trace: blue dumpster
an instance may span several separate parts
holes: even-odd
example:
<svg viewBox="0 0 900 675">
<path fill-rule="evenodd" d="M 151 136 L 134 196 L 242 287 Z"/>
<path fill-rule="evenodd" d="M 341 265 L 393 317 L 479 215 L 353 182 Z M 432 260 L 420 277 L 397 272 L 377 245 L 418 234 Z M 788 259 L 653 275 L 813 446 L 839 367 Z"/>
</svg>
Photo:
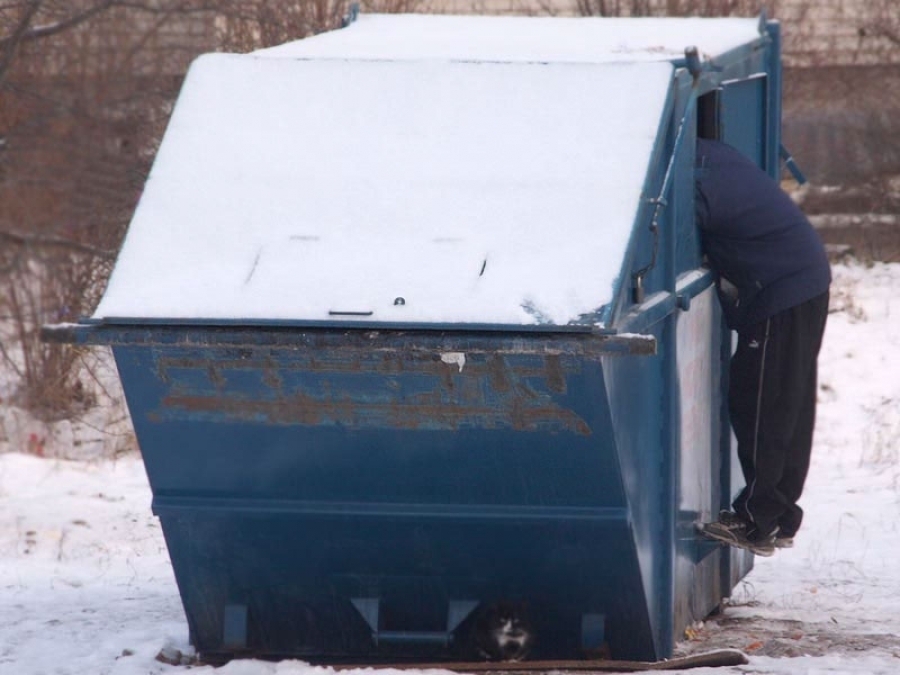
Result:
<svg viewBox="0 0 900 675">
<path fill-rule="evenodd" d="M 504 605 L 523 612 L 535 635 L 531 657 L 579 658 L 609 651 L 616 659 L 668 658 L 685 627 L 711 612 L 750 568 L 750 555 L 700 541 L 693 524 L 727 506 L 739 485 L 723 397 L 730 348 L 693 223 L 693 147 L 697 135 L 721 137 L 777 173 L 780 126 L 779 25 L 756 19 L 560 19 L 365 15 L 344 29 L 250 55 L 203 55 L 191 67 L 102 301 L 93 316 L 75 325 L 46 327 L 47 339 L 112 346 L 194 644 L 208 660 L 244 655 L 332 660 L 469 658 L 478 615 Z"/>
</svg>

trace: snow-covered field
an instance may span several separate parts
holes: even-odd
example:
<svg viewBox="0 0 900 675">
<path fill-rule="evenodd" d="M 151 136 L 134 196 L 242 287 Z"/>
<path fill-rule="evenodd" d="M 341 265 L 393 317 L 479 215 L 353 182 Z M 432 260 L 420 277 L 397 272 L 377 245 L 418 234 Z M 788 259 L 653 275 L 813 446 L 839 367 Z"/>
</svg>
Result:
<svg viewBox="0 0 900 675">
<path fill-rule="evenodd" d="M 890 674 L 900 672 L 900 363 L 900 264 L 866 267 L 855 263 L 836 265 L 831 314 L 821 357 L 820 407 L 813 466 L 803 504 L 808 516 L 794 549 L 780 551 L 771 559 L 759 559 L 722 616 L 696 627 L 678 651 L 685 653 L 726 646 L 741 649 L 750 655 L 750 665 L 723 669 L 698 669 L 691 673 L 824 674 Z M 147 675 L 153 673 L 213 673 L 211 666 L 168 665 L 155 659 L 160 652 L 190 654 L 186 626 L 160 529 L 150 510 L 150 494 L 139 457 L 133 454 L 77 461 L 41 458 L 24 453 L 23 436 L 0 431 L 0 672 L 4 675 L 73 674 Z M 328 670 L 296 662 L 235 661 L 218 670 L 224 675 L 321 675 Z M 121 445 L 121 434 L 111 441 Z"/>
</svg>

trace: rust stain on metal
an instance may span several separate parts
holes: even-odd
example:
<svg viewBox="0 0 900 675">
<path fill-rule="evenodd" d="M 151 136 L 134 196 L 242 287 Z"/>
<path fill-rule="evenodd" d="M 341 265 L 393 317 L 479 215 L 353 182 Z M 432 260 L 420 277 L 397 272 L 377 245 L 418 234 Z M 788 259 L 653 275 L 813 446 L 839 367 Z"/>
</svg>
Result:
<svg viewBox="0 0 900 675">
<path fill-rule="evenodd" d="M 158 363 L 159 374 L 170 381 L 170 390 L 153 416 L 163 418 L 182 417 L 245 421 L 270 424 L 329 425 L 359 428 L 428 429 L 455 430 L 463 428 L 512 429 L 519 431 L 551 431 L 590 435 L 592 429 L 577 413 L 557 401 L 552 394 L 566 394 L 567 374 L 581 367 L 577 361 L 556 355 L 532 356 L 511 366 L 509 357 L 484 354 L 468 359 L 464 369 L 443 362 L 432 352 L 362 352 L 358 350 L 325 350 L 318 352 L 302 351 L 280 362 L 266 354 L 236 358 L 194 359 L 187 357 L 161 358 Z M 239 375 L 241 383 L 256 378 L 257 386 L 249 391 L 238 385 L 227 384 Z M 205 373 L 206 378 L 189 374 Z"/>
<path fill-rule="evenodd" d="M 271 389 L 277 392 L 281 392 L 283 387 L 283 382 L 276 365 L 272 360 L 267 361 L 266 365 L 262 372 L 262 381 Z"/>
<path fill-rule="evenodd" d="M 220 370 L 215 367 L 215 364 L 210 364 L 207 370 L 207 372 L 209 379 L 217 389 L 221 390 L 225 388 L 226 382 Z"/>
<path fill-rule="evenodd" d="M 491 384 L 495 391 L 503 393 L 510 391 L 510 384 L 507 377 L 506 370 L 506 365 L 502 357 L 495 355 L 489 359 L 488 366 L 489 375 Z"/>
<path fill-rule="evenodd" d="M 548 388 L 555 393 L 564 393 L 566 390 L 565 375 L 561 363 L 559 355 L 547 355 L 544 360 L 546 369 L 546 377 Z"/>
<path fill-rule="evenodd" d="M 592 432 L 587 423 L 574 412 L 552 404 L 536 405 L 521 405 L 514 398 L 508 406 L 469 406 L 417 401 L 406 403 L 366 403 L 346 399 L 324 400 L 298 393 L 282 399 L 270 401 L 244 400 L 215 396 L 194 396 L 174 395 L 163 398 L 163 407 L 170 412 L 179 410 L 194 416 L 198 413 L 207 413 L 227 419 L 264 422 L 273 424 L 338 425 L 354 428 L 439 429 L 458 429 L 464 427 L 491 429 L 511 428 L 520 431 L 537 431 L 546 429 L 588 435 Z"/>
</svg>

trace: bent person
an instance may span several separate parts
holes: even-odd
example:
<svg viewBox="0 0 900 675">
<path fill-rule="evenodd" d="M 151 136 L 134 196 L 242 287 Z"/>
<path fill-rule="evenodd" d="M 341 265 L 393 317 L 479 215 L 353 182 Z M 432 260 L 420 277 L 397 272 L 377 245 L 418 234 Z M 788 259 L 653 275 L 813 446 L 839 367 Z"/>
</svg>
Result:
<svg viewBox="0 0 900 675">
<path fill-rule="evenodd" d="M 746 485 L 733 502 L 733 511 L 722 511 L 717 521 L 700 526 L 707 537 L 763 555 L 772 555 L 777 547 L 791 546 L 804 516 L 798 504 L 809 468 L 815 418 L 817 386 L 817 361 L 827 317 L 831 272 L 822 240 L 799 208 L 771 177 L 733 147 L 717 141 L 698 139 L 696 155 L 696 213 L 704 253 L 716 277 L 718 294 L 728 326 L 737 332 L 738 342 L 730 363 L 728 405 Z"/>
</svg>

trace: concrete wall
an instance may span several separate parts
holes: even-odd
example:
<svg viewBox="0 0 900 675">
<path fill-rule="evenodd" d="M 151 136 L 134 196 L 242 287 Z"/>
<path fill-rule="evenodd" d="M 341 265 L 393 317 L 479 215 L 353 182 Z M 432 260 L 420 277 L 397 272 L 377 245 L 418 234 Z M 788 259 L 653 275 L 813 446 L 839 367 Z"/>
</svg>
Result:
<svg viewBox="0 0 900 675">
<path fill-rule="evenodd" d="M 632 8 L 655 15 L 665 15 L 674 7 L 701 15 L 710 15 L 715 8 L 729 7 L 733 15 L 756 16 L 763 3 L 767 6 L 769 15 L 782 21 L 785 40 L 785 61 L 787 65 L 807 66 L 825 63 L 832 65 L 868 65 L 880 63 L 900 63 L 900 44 L 894 44 L 877 34 L 880 27 L 892 24 L 900 36 L 900 0 L 769 0 L 765 3 L 748 0 L 608 0 L 603 5 L 626 16 Z M 575 16 L 583 13 L 578 6 L 600 7 L 602 0 L 421 0 L 418 10 L 426 12 Z"/>
<path fill-rule="evenodd" d="M 866 183 L 877 176 L 900 176 L 900 65 L 884 65 L 880 66 L 846 66 L 785 69 L 784 85 L 783 139 L 812 182 L 819 184 L 841 185 Z"/>
</svg>

